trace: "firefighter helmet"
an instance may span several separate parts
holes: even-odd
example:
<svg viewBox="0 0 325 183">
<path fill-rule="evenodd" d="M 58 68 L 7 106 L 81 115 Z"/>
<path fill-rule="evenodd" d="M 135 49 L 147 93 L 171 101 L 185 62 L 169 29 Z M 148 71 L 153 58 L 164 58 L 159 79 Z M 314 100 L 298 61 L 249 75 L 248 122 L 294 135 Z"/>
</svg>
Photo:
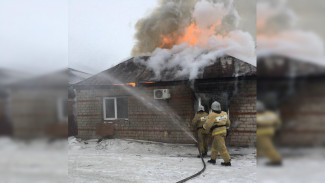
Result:
<svg viewBox="0 0 325 183">
<path fill-rule="evenodd" d="M 214 101 L 211 106 L 211 109 L 215 111 L 221 111 L 221 106 L 219 102 L 215 101 Z"/>
<path fill-rule="evenodd" d="M 199 104 L 198 111 L 204 111 L 204 106 L 200 105 Z"/>
</svg>

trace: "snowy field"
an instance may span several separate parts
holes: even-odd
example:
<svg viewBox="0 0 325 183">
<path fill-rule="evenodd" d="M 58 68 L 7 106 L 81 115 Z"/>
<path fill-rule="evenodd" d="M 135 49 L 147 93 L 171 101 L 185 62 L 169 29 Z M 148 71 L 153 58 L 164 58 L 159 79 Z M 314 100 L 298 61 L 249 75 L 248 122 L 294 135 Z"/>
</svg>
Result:
<svg viewBox="0 0 325 183">
<path fill-rule="evenodd" d="M 275 167 L 265 166 L 266 159 L 259 160 L 257 164 L 257 182 L 262 183 L 321 183 L 325 183 L 325 175 L 324 171 L 325 167 L 325 148 L 295 148 L 293 149 L 283 148 L 279 150 L 284 158 L 283 159 L 283 166 L 279 167 Z"/>
<path fill-rule="evenodd" d="M 8 138 L 0 137 L 0 183 L 66 183 L 68 178 L 68 163 L 67 165 L 68 157 L 67 159 L 68 145 L 67 140 L 63 139 L 51 142 L 47 140 L 43 139 L 28 141 L 15 140 Z"/>
<path fill-rule="evenodd" d="M 95 140 L 81 141 L 74 138 L 69 138 L 69 182 L 133 182 L 175 182 L 187 177 L 201 170 L 203 166 L 200 159 L 196 158 L 197 152 L 197 148 L 193 145 L 181 145 L 129 140 L 123 140 L 115 139 L 105 140 L 97 144 Z M 254 148 L 229 148 L 232 159 L 232 167 L 223 167 L 219 164 L 224 160 L 219 159 L 216 165 L 208 164 L 205 172 L 198 177 L 188 182 L 209 182 L 213 183 L 220 182 L 256 182 L 256 156 Z M 206 162 L 210 158 L 205 158 Z"/>
<path fill-rule="evenodd" d="M 13 140 L 9 138 L 0 138 L 0 183 L 58 183 L 75 182 L 73 183 L 96 182 L 110 183 L 119 182 L 175 182 L 193 174 L 200 170 L 202 166 L 200 159 L 196 158 L 197 150 L 193 145 L 182 145 L 158 143 L 141 141 L 112 139 L 103 141 L 97 145 L 96 140 L 81 141 L 75 138 L 69 138 L 68 143 L 65 139 L 57 140 L 52 142 L 44 139 L 29 141 Z M 280 149 L 284 157 L 284 162 L 282 167 L 264 167 L 265 159 L 259 160 L 256 168 L 255 152 L 255 148 L 228 148 L 232 157 L 232 167 L 224 167 L 220 166 L 220 158 L 217 165 L 212 165 L 208 164 L 206 170 L 203 174 L 188 182 L 234 182 L 291 183 L 301 183 L 305 182 L 318 183 L 323 183 L 325 179 L 324 169 L 325 167 L 325 150 L 320 148 L 290 149 Z M 205 157 L 205 162 L 209 159 Z"/>
</svg>

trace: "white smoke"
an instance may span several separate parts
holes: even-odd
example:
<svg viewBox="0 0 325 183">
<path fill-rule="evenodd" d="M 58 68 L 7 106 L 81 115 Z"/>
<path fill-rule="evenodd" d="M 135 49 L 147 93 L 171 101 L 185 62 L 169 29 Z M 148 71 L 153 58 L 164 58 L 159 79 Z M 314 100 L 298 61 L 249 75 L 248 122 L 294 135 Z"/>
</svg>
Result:
<svg viewBox="0 0 325 183">
<path fill-rule="evenodd" d="M 233 5 L 232 1 L 225 2 L 221 1 L 214 2 L 214 1 L 201 0 L 196 3 L 193 10 L 192 15 L 193 20 L 200 30 L 196 35 L 199 38 L 197 43 L 193 45 L 186 42 L 176 44 L 169 49 L 157 47 L 150 55 L 150 58 L 146 61 L 142 61 L 141 63 L 146 64 L 148 68 L 152 69 L 156 75 L 157 79 L 159 79 L 162 71 L 175 68 L 179 68 L 176 77 L 187 77 L 190 79 L 194 79 L 199 75 L 203 68 L 213 64 L 218 57 L 229 55 L 244 61 L 252 65 L 256 66 L 255 45 L 252 37 L 249 33 L 237 29 L 240 18 L 236 10 Z"/>
<path fill-rule="evenodd" d="M 324 46 L 322 39 L 318 35 L 311 31 L 307 31 L 299 29 L 296 24 L 298 20 L 297 16 L 287 5 L 285 0 L 280 0 L 273 2 L 260 0 L 257 4 L 257 30 L 258 34 L 257 39 L 257 48 L 256 52 L 258 57 L 264 57 L 274 55 L 280 55 L 299 60 L 318 64 L 325 65 L 325 61 Z"/>
</svg>

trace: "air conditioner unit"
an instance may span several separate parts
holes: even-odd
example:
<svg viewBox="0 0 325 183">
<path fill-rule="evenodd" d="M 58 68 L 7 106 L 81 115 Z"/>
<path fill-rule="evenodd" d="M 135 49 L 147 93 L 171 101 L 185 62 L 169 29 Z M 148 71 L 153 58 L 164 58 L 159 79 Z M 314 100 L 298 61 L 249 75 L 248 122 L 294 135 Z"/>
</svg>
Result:
<svg viewBox="0 0 325 183">
<path fill-rule="evenodd" d="M 154 99 L 168 99 L 170 98 L 170 94 L 169 89 L 155 89 L 154 92 Z"/>
</svg>

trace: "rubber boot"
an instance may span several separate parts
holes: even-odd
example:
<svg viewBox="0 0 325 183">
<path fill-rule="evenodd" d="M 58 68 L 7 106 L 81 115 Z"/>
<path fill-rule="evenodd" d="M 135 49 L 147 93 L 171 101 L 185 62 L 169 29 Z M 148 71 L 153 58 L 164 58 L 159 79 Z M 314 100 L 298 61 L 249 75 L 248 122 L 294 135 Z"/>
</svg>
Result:
<svg viewBox="0 0 325 183">
<path fill-rule="evenodd" d="M 231 166 L 231 162 L 222 162 L 221 165 L 224 166 Z"/>
<path fill-rule="evenodd" d="M 208 163 L 214 164 L 215 165 L 216 164 L 216 160 L 211 159 L 207 161 L 209 162 Z"/>
<path fill-rule="evenodd" d="M 205 153 L 202 153 L 202 158 L 205 158 L 207 155 L 206 151 Z M 200 154 L 199 156 L 198 154 L 197 158 L 201 158 Z"/>
</svg>

